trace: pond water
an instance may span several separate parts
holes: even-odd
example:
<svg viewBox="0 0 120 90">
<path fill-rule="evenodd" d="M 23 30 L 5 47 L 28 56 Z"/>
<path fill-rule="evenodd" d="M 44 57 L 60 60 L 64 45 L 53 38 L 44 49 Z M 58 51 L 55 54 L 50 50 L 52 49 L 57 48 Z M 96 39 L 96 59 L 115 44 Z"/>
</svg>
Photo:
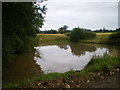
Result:
<svg viewBox="0 0 120 90">
<path fill-rule="evenodd" d="M 90 61 L 92 57 L 98 57 L 102 56 L 106 53 L 112 55 L 118 55 L 118 47 L 114 46 L 101 45 L 93 44 L 88 44 L 72 43 L 68 43 L 70 44 L 65 44 L 51 45 L 47 45 L 34 47 L 34 49 L 32 52 L 16 56 L 13 60 L 13 62 L 11 62 L 6 71 L 3 72 L 3 83 L 11 82 L 19 80 L 24 80 L 30 78 L 31 78 L 42 75 L 47 73 L 58 72 L 63 73 L 70 70 L 80 70 L 84 69 L 84 68 Z"/>
<path fill-rule="evenodd" d="M 62 48 L 61 48 L 56 45 L 52 45 L 54 46 L 44 46 L 36 47 L 36 54 L 35 52 L 36 56 L 35 55 L 34 59 L 38 65 L 40 65 L 41 68 L 44 73 L 58 72 L 62 72 L 63 73 L 70 70 L 80 70 L 84 68 L 88 63 L 93 56 L 103 56 L 104 53 L 108 53 L 109 52 L 108 49 L 104 48 L 95 48 L 95 51 L 90 51 L 86 49 L 87 50 L 82 52 L 82 51 L 78 54 L 72 53 L 72 51 L 69 45 L 66 45 Z"/>
</svg>

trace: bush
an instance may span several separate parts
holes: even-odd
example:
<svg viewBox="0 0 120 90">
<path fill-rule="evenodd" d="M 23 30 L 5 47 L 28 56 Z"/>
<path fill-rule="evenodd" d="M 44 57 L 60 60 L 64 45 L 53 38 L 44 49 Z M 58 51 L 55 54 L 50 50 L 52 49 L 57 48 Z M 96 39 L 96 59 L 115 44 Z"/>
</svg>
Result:
<svg viewBox="0 0 120 90">
<path fill-rule="evenodd" d="M 88 31 L 84 31 L 83 29 L 78 28 L 74 28 L 70 35 L 70 40 L 74 42 L 79 42 L 77 41 L 82 40 L 92 38 L 96 36 L 97 35 L 93 32 Z"/>
<path fill-rule="evenodd" d="M 10 57 L 11 59 L 14 54 L 14 50 L 12 49 L 11 40 L 7 39 L 4 40 L 6 40 L 6 44 L 1 43 L 3 44 L 1 45 L 5 47 L 6 48 L 2 48 L 2 70 L 5 70 L 5 68 L 10 60 Z"/>
<path fill-rule="evenodd" d="M 111 35 L 110 36 L 107 43 L 116 45 L 120 45 L 120 31 L 119 31 L 115 33 L 114 33 Z"/>
</svg>

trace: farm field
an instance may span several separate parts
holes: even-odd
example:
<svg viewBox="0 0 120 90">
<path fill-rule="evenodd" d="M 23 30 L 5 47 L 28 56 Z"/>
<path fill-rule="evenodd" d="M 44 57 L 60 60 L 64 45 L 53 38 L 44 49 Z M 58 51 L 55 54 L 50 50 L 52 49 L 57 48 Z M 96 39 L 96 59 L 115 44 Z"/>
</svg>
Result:
<svg viewBox="0 0 120 90">
<path fill-rule="evenodd" d="M 96 33 L 96 35 L 111 35 L 113 33 Z"/>
<path fill-rule="evenodd" d="M 39 35 L 55 35 L 55 36 L 57 35 L 60 36 L 58 35 L 63 36 L 66 34 L 36 34 Z M 96 35 L 111 35 L 113 33 L 96 33 Z"/>
<path fill-rule="evenodd" d="M 69 42 L 69 37 L 64 34 L 37 34 L 37 36 L 39 40 L 39 43 L 40 41 L 43 45 L 43 41 L 45 44 L 46 42 L 49 43 L 53 43 L 57 42 L 55 43 L 60 42 Z M 98 44 L 102 43 L 102 44 L 106 43 L 107 39 L 108 41 L 109 35 L 113 34 L 111 33 L 96 33 L 96 37 L 85 40 L 81 40 L 78 42 L 87 43 L 94 43 Z"/>
</svg>

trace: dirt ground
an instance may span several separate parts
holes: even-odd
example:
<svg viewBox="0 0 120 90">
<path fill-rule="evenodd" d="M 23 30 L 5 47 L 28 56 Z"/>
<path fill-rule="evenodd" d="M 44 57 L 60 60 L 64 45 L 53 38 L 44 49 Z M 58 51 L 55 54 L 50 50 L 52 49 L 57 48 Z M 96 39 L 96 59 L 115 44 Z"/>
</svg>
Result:
<svg viewBox="0 0 120 90">
<path fill-rule="evenodd" d="M 108 79 L 101 80 L 97 82 L 95 82 L 92 88 L 120 88 L 120 71 L 118 72 L 116 72 L 118 73 L 112 76 L 107 78 Z"/>
</svg>

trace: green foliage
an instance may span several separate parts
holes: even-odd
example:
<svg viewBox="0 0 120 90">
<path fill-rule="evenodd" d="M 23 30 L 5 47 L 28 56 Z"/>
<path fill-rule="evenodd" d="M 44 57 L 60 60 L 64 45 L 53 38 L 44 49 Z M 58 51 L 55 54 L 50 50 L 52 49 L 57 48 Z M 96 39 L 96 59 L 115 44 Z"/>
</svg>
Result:
<svg viewBox="0 0 120 90">
<path fill-rule="evenodd" d="M 94 38 L 92 38 L 85 40 L 80 40 L 80 42 L 87 43 L 91 43 L 102 44 L 106 44 L 108 39 L 109 39 L 109 35 L 98 35 Z"/>
<path fill-rule="evenodd" d="M 3 45 L 1 46 L 6 47 L 4 49 L 2 49 L 2 69 L 4 70 L 5 68 L 4 67 L 7 66 L 7 62 L 9 62 L 11 57 L 12 58 L 13 55 L 15 54 L 13 53 L 14 50 L 12 49 L 11 40 L 10 39 L 5 39 L 6 43 L 5 44 L 2 43 Z M 3 46 L 4 45 L 4 46 Z"/>
<path fill-rule="evenodd" d="M 61 28 L 57 31 L 61 34 L 65 33 L 65 29 L 63 28 Z"/>
<path fill-rule="evenodd" d="M 59 33 L 55 30 L 47 30 L 45 31 L 41 31 L 41 33 L 48 34 L 55 34 Z"/>
<path fill-rule="evenodd" d="M 34 7 L 32 2 L 13 2 L 11 3 L 5 2 L 1 4 L 3 5 L 2 8 L 2 30 L 3 28 L 2 35 L 2 53 L 3 53 L 2 55 L 3 67 L 8 63 L 13 55 L 18 54 L 25 52 L 30 51 L 31 47 L 33 47 L 33 43 L 34 45 L 36 41 L 35 39 L 37 31 L 38 33 L 38 28 L 42 26 L 43 24 L 44 19 L 40 13 L 38 13 L 38 10 Z"/>
<path fill-rule="evenodd" d="M 66 25 L 64 25 L 64 26 L 58 29 L 58 32 L 61 34 L 68 32 L 67 31 L 68 26 Z"/>
<path fill-rule="evenodd" d="M 67 43 L 69 42 L 69 38 L 67 36 L 63 35 L 38 35 L 37 37 L 39 40 L 40 45 L 50 45 L 59 44 L 62 43 L 60 44 Z"/>
<path fill-rule="evenodd" d="M 76 42 L 80 41 L 78 40 L 83 40 L 95 37 L 97 35 L 95 33 L 88 31 L 84 31 L 82 28 L 81 30 L 78 26 L 78 28 L 74 28 L 70 35 L 70 37 L 71 41 Z"/>
<path fill-rule="evenodd" d="M 119 30 L 111 35 L 110 36 L 108 41 L 107 42 L 108 44 L 119 45 L 120 45 L 120 30 L 119 32 L 120 28 Z"/>
<path fill-rule="evenodd" d="M 96 71 L 104 69 L 110 70 L 114 68 L 116 66 L 114 65 L 119 65 L 120 63 L 120 58 L 116 56 L 117 57 L 112 57 L 106 54 L 102 57 L 96 58 L 92 58 L 90 62 L 89 62 L 87 67 L 86 68 L 87 71 Z"/>
</svg>

